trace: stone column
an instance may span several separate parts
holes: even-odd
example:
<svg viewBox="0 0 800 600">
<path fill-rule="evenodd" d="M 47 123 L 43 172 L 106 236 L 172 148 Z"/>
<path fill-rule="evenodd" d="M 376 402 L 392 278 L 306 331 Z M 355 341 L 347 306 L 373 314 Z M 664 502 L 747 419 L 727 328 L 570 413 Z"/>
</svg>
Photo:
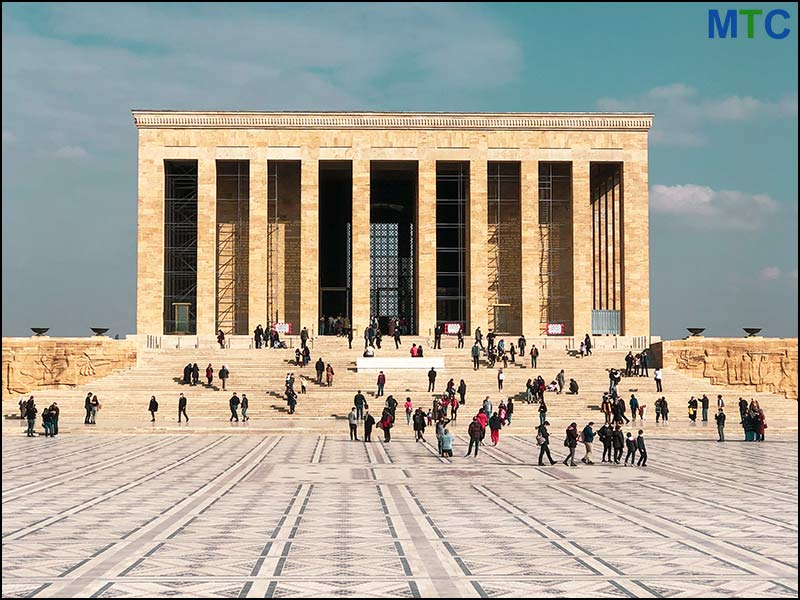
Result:
<svg viewBox="0 0 800 600">
<path fill-rule="evenodd" d="M 592 221 L 592 209 L 590 201 L 590 162 L 584 159 L 573 162 L 572 226 L 573 299 L 572 314 L 572 330 L 566 333 L 582 339 L 585 333 L 591 334 L 591 319 L 593 287 L 593 255 L 591 235 Z"/>
<path fill-rule="evenodd" d="M 141 335 L 160 335 L 164 333 L 164 245 L 165 241 L 164 224 L 165 183 L 164 162 L 162 157 L 145 157 L 146 150 L 140 146 L 138 168 L 138 232 L 137 269 L 137 325 L 136 334 Z"/>
<path fill-rule="evenodd" d="M 300 238 L 302 248 L 300 261 L 301 265 L 300 298 L 300 321 L 298 335 L 303 326 L 316 335 L 319 313 L 319 160 L 315 158 L 304 158 L 301 163 Z"/>
<path fill-rule="evenodd" d="M 364 328 L 369 324 L 370 312 L 370 161 L 366 159 L 357 159 L 352 162 L 353 195 L 352 200 L 351 258 L 352 262 L 351 274 L 352 294 L 352 307 L 351 322 L 354 329 L 353 336 L 357 339 L 363 335 Z"/>
<path fill-rule="evenodd" d="M 538 241 L 539 233 L 538 186 L 538 161 L 532 160 L 521 161 L 521 197 L 520 201 L 521 254 L 522 302 L 522 333 L 528 338 L 541 335 L 540 318 L 540 273 L 541 247 Z"/>
<path fill-rule="evenodd" d="M 624 335 L 650 335 L 649 284 L 649 213 L 647 156 L 645 151 L 642 159 L 638 161 L 625 161 L 624 166 L 621 195 L 622 242 L 622 327 Z"/>
<path fill-rule="evenodd" d="M 467 328 L 469 334 L 473 334 L 476 328 L 480 326 L 484 335 L 488 333 L 487 325 L 488 321 L 487 303 L 488 293 L 488 227 L 487 222 L 488 204 L 488 164 L 486 155 L 481 155 L 481 157 L 470 161 L 469 221 L 468 228 L 468 252 L 469 274 L 468 306 L 469 322 Z"/>
<path fill-rule="evenodd" d="M 436 160 L 423 160 L 418 162 L 418 180 L 419 188 L 417 202 L 416 229 L 416 279 L 417 333 L 422 336 L 432 336 L 437 317 L 436 302 L 437 295 L 436 264 Z"/>
<path fill-rule="evenodd" d="M 268 330 L 269 319 L 266 313 L 267 279 L 267 161 L 263 159 L 250 159 L 249 233 L 249 294 L 248 299 L 249 321 L 249 333 L 253 332 L 259 323 Z"/>
<path fill-rule="evenodd" d="M 197 229 L 197 336 L 213 336 L 216 331 L 217 283 L 217 262 L 216 171 L 216 161 L 211 153 L 198 159 L 198 206 Z"/>
</svg>

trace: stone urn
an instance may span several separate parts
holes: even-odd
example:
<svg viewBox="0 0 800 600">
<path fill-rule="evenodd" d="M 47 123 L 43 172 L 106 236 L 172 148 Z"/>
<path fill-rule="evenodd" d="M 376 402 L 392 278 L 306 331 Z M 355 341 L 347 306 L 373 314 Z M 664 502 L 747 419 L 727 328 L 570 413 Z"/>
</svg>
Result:
<svg viewBox="0 0 800 600">
<path fill-rule="evenodd" d="M 686 329 L 689 331 L 692 337 L 698 337 L 705 329 L 706 328 L 691 327 Z"/>
<path fill-rule="evenodd" d="M 107 332 L 109 328 L 93 327 L 89 328 L 94 332 L 96 336 L 102 336 Z"/>
<path fill-rule="evenodd" d="M 761 330 L 763 328 L 758 328 L 746 327 L 742 329 L 747 333 L 747 337 L 753 337 L 757 335 Z"/>
<path fill-rule="evenodd" d="M 32 327 L 29 329 L 34 332 L 35 336 L 42 336 L 49 331 L 49 328 L 45 327 Z"/>
</svg>

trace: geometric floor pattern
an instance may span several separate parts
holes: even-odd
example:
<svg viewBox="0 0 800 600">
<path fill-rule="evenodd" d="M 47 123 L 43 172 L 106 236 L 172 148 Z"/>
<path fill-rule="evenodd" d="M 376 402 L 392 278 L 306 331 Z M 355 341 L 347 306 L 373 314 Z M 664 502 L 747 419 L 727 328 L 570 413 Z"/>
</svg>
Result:
<svg viewBox="0 0 800 600">
<path fill-rule="evenodd" d="M 335 436 L 116 435 L 70 435 L 50 439 L 5 436 L 2 445 L 2 597 L 493 597 L 798 597 L 797 441 L 770 440 L 763 444 L 648 438 L 648 468 L 604 465 L 537 467 L 535 439 L 503 432 L 499 446 L 482 448 L 478 458 L 464 458 L 465 438 L 457 437 L 453 459 L 439 458 L 435 448 L 403 437 L 388 444 L 355 442 Z"/>
</svg>

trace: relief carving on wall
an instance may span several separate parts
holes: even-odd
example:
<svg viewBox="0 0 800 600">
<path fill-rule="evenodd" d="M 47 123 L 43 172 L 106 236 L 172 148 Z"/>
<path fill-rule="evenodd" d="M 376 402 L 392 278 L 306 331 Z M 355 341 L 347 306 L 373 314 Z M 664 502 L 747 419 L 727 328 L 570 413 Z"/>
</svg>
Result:
<svg viewBox="0 0 800 600">
<path fill-rule="evenodd" d="M 73 345 L 67 344 L 8 344 L 4 343 L 2 358 L 3 378 L 3 396 L 25 394 L 35 390 L 62 386 L 73 387 L 82 385 L 92 378 L 105 376 L 117 370 L 134 366 L 136 361 L 136 353 L 132 346 L 124 345 L 117 342 L 117 346 L 100 346 L 77 342 Z"/>
<path fill-rule="evenodd" d="M 701 349 L 682 349 L 674 355 L 675 366 L 680 370 L 693 371 L 709 379 L 716 385 L 753 386 L 757 391 L 783 394 L 788 398 L 797 399 L 798 395 L 797 377 L 797 352 L 792 357 L 789 350 L 766 349 L 762 351 L 740 348 L 729 348 L 723 353 L 714 353 L 714 349 Z"/>
</svg>

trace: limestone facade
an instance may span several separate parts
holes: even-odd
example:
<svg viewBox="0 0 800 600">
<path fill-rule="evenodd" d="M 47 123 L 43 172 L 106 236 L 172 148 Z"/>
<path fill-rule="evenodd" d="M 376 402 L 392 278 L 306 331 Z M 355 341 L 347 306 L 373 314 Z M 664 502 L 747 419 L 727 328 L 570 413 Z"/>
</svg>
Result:
<svg viewBox="0 0 800 600">
<path fill-rule="evenodd" d="M 657 342 L 651 346 L 656 365 L 688 372 L 693 375 L 711 380 L 712 384 L 732 386 L 741 390 L 742 395 L 753 391 L 783 394 L 787 398 L 798 399 L 798 340 L 794 338 L 717 338 L 691 337 L 686 339 Z"/>
<path fill-rule="evenodd" d="M 139 135 L 137 334 L 161 334 L 165 327 L 165 228 L 164 224 L 165 166 L 169 161 L 197 160 L 196 334 L 207 337 L 216 333 L 219 296 L 217 282 L 216 161 L 249 160 L 248 324 L 250 331 L 259 323 L 270 324 L 278 311 L 278 319 L 293 322 L 295 332 L 305 325 L 313 333 L 321 313 L 319 264 L 326 250 L 318 244 L 320 201 L 319 174 L 322 161 L 340 161 L 352 167 L 352 215 L 350 225 L 350 319 L 358 333 L 370 320 L 371 166 L 380 161 L 414 161 L 417 165 L 417 188 L 414 213 L 414 296 L 417 334 L 428 335 L 437 323 L 437 267 L 436 236 L 437 162 L 461 161 L 469 165 L 469 209 L 464 224 L 466 236 L 466 325 L 470 334 L 479 325 L 486 334 L 494 315 L 490 261 L 492 251 L 487 215 L 489 164 L 496 161 L 519 163 L 519 229 L 508 242 L 513 248 L 504 281 L 520 282 L 523 297 L 510 303 L 512 333 L 535 337 L 546 333 L 548 317 L 545 277 L 559 278 L 563 293 L 553 314 L 561 314 L 566 336 L 591 333 L 595 306 L 590 175 L 592 163 L 620 163 L 623 187 L 619 201 L 619 283 L 621 336 L 649 335 L 648 133 L 653 115 L 577 113 L 524 114 L 450 113 L 281 113 L 132 111 Z M 547 246 L 542 237 L 538 166 L 547 162 L 571 163 L 571 204 L 564 208 L 571 227 L 560 243 L 558 274 L 546 273 Z M 281 223 L 279 234 L 268 236 L 268 168 L 272 161 L 296 161 L 300 174 L 297 221 Z M 276 289 L 278 299 L 269 305 Z"/>
</svg>

